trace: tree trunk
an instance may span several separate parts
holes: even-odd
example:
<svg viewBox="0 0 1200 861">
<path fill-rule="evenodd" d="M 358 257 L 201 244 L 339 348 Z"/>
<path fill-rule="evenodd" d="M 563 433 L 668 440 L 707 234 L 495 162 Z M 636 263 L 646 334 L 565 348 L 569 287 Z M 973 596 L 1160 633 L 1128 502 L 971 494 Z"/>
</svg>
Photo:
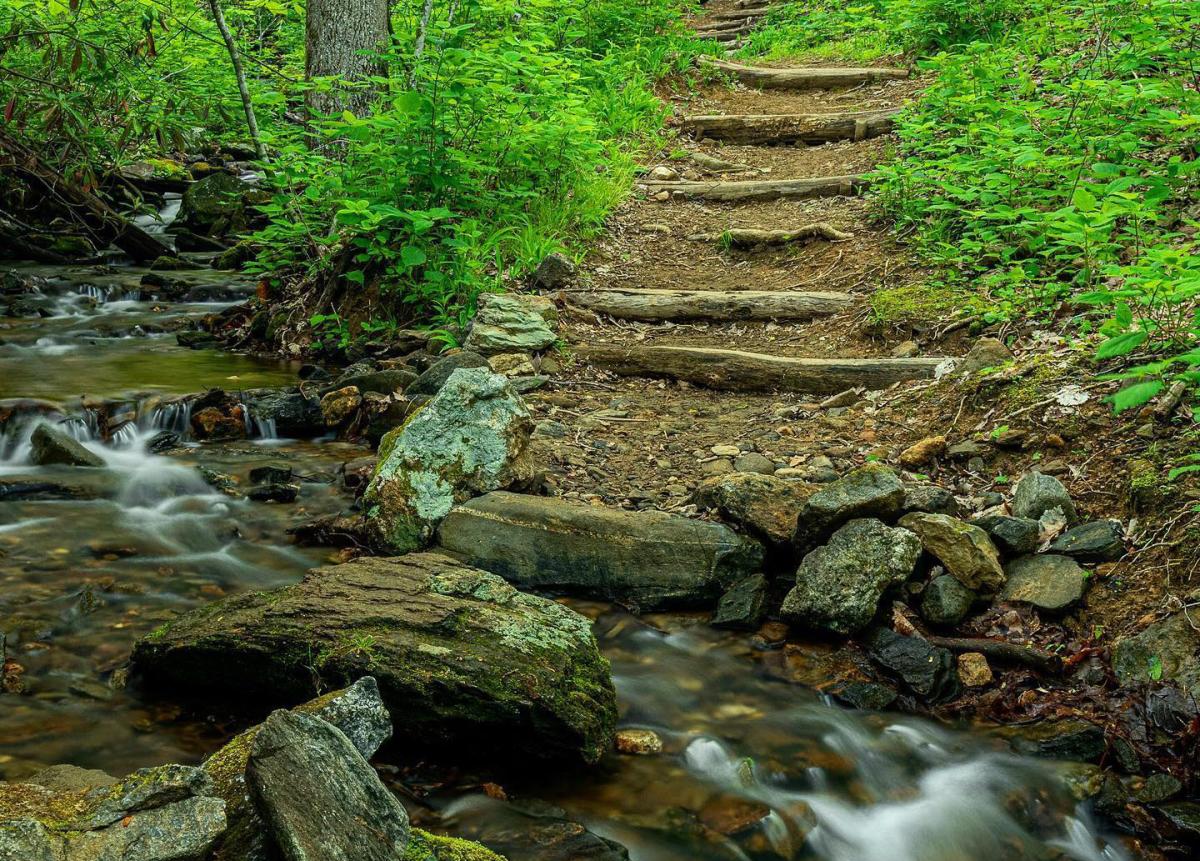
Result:
<svg viewBox="0 0 1200 861">
<path fill-rule="evenodd" d="M 309 80 L 316 78 L 335 78 L 347 82 L 356 82 L 370 76 L 382 74 L 385 70 L 372 55 L 384 49 L 389 40 L 389 5 L 387 0 L 308 0 L 306 21 L 306 76 Z M 359 116 L 366 113 L 373 95 L 370 89 L 360 85 L 352 88 L 336 86 L 332 89 L 310 90 L 306 98 L 310 111 L 319 114 L 328 114 L 347 109 Z"/>
<path fill-rule="evenodd" d="M 244 70 L 234 36 L 225 19 L 219 0 L 209 0 L 211 13 L 226 45 L 234 72 L 247 123 L 248 131 L 258 159 L 263 160 L 266 154 L 260 136 L 256 118 Z"/>
</svg>

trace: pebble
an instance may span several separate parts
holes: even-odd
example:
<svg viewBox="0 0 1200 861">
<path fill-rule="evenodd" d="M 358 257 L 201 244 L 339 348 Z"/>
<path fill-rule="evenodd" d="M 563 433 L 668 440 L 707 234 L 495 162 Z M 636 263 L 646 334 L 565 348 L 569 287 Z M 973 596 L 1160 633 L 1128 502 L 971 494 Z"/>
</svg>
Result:
<svg viewBox="0 0 1200 861">
<path fill-rule="evenodd" d="M 741 454 L 741 450 L 738 446 L 726 444 L 719 444 L 711 447 L 710 451 L 712 454 L 724 457 L 735 457 Z"/>
<path fill-rule="evenodd" d="M 728 474 L 736 471 L 733 462 L 727 458 L 718 458 L 713 460 L 703 462 L 700 469 L 701 473 L 707 476 Z"/>
<path fill-rule="evenodd" d="M 750 452 L 738 456 L 734 462 L 735 469 L 739 472 L 746 472 L 770 475 L 776 472 L 775 462 L 763 455 L 755 452 Z"/>
<path fill-rule="evenodd" d="M 616 748 L 621 753 L 629 755 L 653 755 L 663 752 L 663 743 L 659 735 L 650 729 L 619 729 L 616 734 Z"/>
<path fill-rule="evenodd" d="M 966 687 L 980 687 L 988 684 L 994 679 L 993 674 L 985 656 L 977 652 L 968 652 L 959 655 L 957 659 L 958 674 L 961 681 Z"/>
<path fill-rule="evenodd" d="M 902 451 L 899 458 L 901 465 L 907 469 L 914 469 L 924 466 L 939 457 L 946 452 L 947 448 L 946 436 L 937 435 L 925 438 L 910 446 Z"/>
<path fill-rule="evenodd" d="M 894 348 L 891 353 L 892 357 L 897 358 L 911 358 L 919 355 L 919 346 L 915 341 L 909 340 L 901 343 Z"/>
</svg>

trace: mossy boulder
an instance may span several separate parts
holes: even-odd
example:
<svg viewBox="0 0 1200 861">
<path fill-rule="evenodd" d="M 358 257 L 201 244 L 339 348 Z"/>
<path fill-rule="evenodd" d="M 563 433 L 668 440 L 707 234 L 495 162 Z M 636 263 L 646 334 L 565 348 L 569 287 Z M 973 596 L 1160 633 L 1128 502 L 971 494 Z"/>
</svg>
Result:
<svg viewBox="0 0 1200 861">
<path fill-rule="evenodd" d="M 439 523 L 456 503 L 527 480 L 533 472 L 527 447 L 533 424 L 528 409 L 506 380 L 485 368 L 460 368 L 453 372 L 434 398 L 402 426 L 386 434 L 380 442 L 378 463 L 364 496 L 368 524 L 379 546 L 401 553 L 425 547 Z"/>
<path fill-rule="evenodd" d="M 1000 563 L 999 553 L 989 536 L 982 528 L 943 514 L 913 513 L 901 518 L 900 525 L 918 535 L 925 550 L 940 561 L 949 573 L 968 589 L 992 595 L 1004 585 L 1005 575 Z"/>
<path fill-rule="evenodd" d="M 179 227 L 203 236 L 217 237 L 246 230 L 252 216 L 246 200 L 249 186 L 231 173 L 219 171 L 189 185 L 184 193 L 178 219 Z"/>
<path fill-rule="evenodd" d="M 392 559 L 368 558 L 311 572 L 301 583 L 280 590 L 236 596 L 188 613 L 135 644 L 132 667 L 148 687 L 286 705 L 311 697 L 315 685 L 337 688 L 369 674 L 375 677 L 401 741 L 507 755 L 596 761 L 612 744 L 616 707 L 608 664 L 600 655 L 588 620 L 560 604 L 519 592 L 496 576 L 436 554 L 422 553 Z"/>
<path fill-rule="evenodd" d="M 891 521 L 898 517 L 903 508 L 906 494 L 905 488 L 893 471 L 883 464 L 869 463 L 822 488 L 807 499 L 798 516 L 794 540 L 798 551 L 805 552 L 820 544 L 840 527 L 852 519 L 869 518 Z"/>
<path fill-rule="evenodd" d="M 1174 683 L 1200 702 L 1200 634 L 1186 612 L 1181 611 L 1153 623 L 1137 634 L 1120 639 L 1113 650 L 1112 664 L 1114 672 L 1124 684 L 1164 681 Z"/>
</svg>

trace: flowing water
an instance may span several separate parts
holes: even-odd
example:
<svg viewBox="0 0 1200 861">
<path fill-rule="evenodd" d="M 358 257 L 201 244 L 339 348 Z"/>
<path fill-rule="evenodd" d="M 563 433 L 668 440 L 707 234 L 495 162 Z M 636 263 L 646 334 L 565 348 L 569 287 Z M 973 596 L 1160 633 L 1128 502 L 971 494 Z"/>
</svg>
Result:
<svg viewBox="0 0 1200 861">
<path fill-rule="evenodd" d="M 292 583 L 328 554 L 291 545 L 287 528 L 346 505 L 335 481 L 337 467 L 366 450 L 338 442 L 279 440 L 261 423 L 247 442 L 182 446 L 165 455 L 151 454 L 146 443 L 162 429 L 187 431 L 187 407 L 162 398 L 218 385 L 229 390 L 295 382 L 294 366 L 177 346 L 171 330 L 191 318 L 219 310 L 252 286 L 206 270 L 172 274 L 211 299 L 165 303 L 140 291 L 141 270 L 23 268 L 45 279 L 43 316 L 0 321 L 0 396 L 6 413 L 0 445 L 0 628 L 8 657 L 22 667 L 27 694 L 0 696 L 0 778 L 19 778 L 47 764 L 65 762 L 119 773 L 168 761 L 196 762 L 219 745 L 234 728 L 208 716 L 139 698 L 119 685 L 130 644 L 173 614 L 231 593 Z M 768 677 L 743 637 L 721 634 L 684 617 L 657 620 L 659 628 L 607 609 L 598 614 L 597 634 L 613 665 L 623 725 L 655 729 L 666 745 L 660 756 L 615 756 L 589 775 L 538 779 L 512 789 L 517 795 L 540 798 L 542 814 L 480 793 L 442 790 L 413 814 L 419 821 L 467 836 L 519 831 L 551 809 L 628 848 L 635 860 L 821 858 L 830 861 L 955 861 L 1031 858 L 1115 861 L 1126 856 L 1104 841 L 1055 765 L 1012 756 L 998 741 L 908 717 L 848 711 L 800 687 Z M 242 481 L 254 466 L 285 463 L 304 479 L 297 504 L 261 504 L 229 496 L 209 485 L 198 466 Z M 32 466 L 28 434 L 42 420 L 56 422 L 105 460 L 101 468 Z M 101 441 L 94 403 L 120 401 L 131 419 Z"/>
</svg>

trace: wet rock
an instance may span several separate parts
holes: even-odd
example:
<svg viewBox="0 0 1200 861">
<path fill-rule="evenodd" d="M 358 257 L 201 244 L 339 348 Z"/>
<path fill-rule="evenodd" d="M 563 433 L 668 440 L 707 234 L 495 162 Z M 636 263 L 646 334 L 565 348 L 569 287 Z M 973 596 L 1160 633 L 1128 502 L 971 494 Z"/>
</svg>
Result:
<svg viewBox="0 0 1200 861">
<path fill-rule="evenodd" d="M 189 185 L 184 192 L 177 222 L 179 228 L 204 236 L 215 237 L 242 231 L 248 226 L 250 219 L 244 196 L 247 190 L 246 184 L 230 173 L 219 171 Z"/>
<path fill-rule="evenodd" d="M 1036 519 L 1012 517 L 1004 515 L 989 515 L 973 520 L 974 524 L 988 533 L 997 549 L 1006 557 L 1026 555 L 1034 553 L 1038 547 L 1040 532 L 1040 525 Z"/>
<path fill-rule="evenodd" d="M 558 499 L 499 492 L 491 493 L 454 508 L 438 530 L 439 546 L 470 564 L 491 571 L 524 588 L 554 591 L 619 602 L 645 611 L 675 606 L 710 606 L 723 589 L 760 569 L 763 548 L 755 541 L 738 535 L 726 526 L 653 511 L 634 512 L 590 506 Z"/>
<path fill-rule="evenodd" d="M 888 527 L 875 519 L 856 519 L 839 529 L 825 546 L 816 549 L 804 557 L 796 573 L 796 583 L 786 596 L 781 609 L 783 618 L 811 627 L 843 634 L 850 634 L 866 626 L 875 616 L 881 598 L 889 587 L 901 584 L 912 574 L 921 550 L 920 539 L 906 529 Z"/>
<path fill-rule="evenodd" d="M 1193 627 L 1191 619 L 1182 611 L 1151 624 L 1136 635 L 1125 637 L 1118 641 L 1113 650 L 1112 664 L 1114 672 L 1123 683 L 1146 683 L 1160 680 L 1176 684 L 1200 703 L 1200 633 Z"/>
<path fill-rule="evenodd" d="M 1116 561 L 1125 554 L 1124 528 L 1118 520 L 1101 520 L 1083 524 L 1070 529 L 1060 535 L 1049 547 L 1050 551 L 1085 561 L 1094 562 Z"/>
<path fill-rule="evenodd" d="M 494 801 L 484 798 L 469 799 L 471 817 L 460 824 L 459 831 L 483 844 L 511 861 L 630 861 L 627 850 L 615 842 L 596 835 L 581 824 L 567 818 L 566 811 L 543 802 L 527 800 L 518 803 Z M 437 861 L 461 861 L 452 855 Z"/>
<path fill-rule="evenodd" d="M 1000 564 L 999 554 L 986 532 L 978 527 L 942 514 L 913 513 L 904 516 L 900 521 L 900 525 L 916 534 L 925 550 L 940 561 L 949 573 L 969 589 L 992 594 L 1005 584 L 1005 574 Z"/>
<path fill-rule="evenodd" d="M 956 518 L 960 512 L 959 504 L 952 493 L 944 488 L 933 485 L 906 485 L 903 507 L 903 513 L 923 512 L 948 515 Z"/>
<path fill-rule="evenodd" d="M 390 369 L 363 373 L 349 374 L 338 378 L 336 382 L 327 388 L 326 392 L 353 386 L 361 393 L 372 392 L 389 395 L 404 391 L 419 379 L 418 373 L 405 369 Z"/>
<path fill-rule="evenodd" d="M 1074 606 L 1082 599 L 1086 586 L 1087 574 L 1075 561 L 1067 557 L 1050 554 L 1020 557 L 1010 562 L 1005 568 L 1007 580 L 999 598 L 1005 601 L 1029 603 L 1041 610 L 1056 612 L 1064 611 Z"/>
<path fill-rule="evenodd" d="M 528 445 L 532 424 L 528 409 L 503 378 L 484 368 L 457 369 L 435 397 L 403 426 L 386 434 L 381 442 L 377 467 L 364 495 L 369 520 L 382 545 L 402 552 L 424 546 L 453 505 L 474 496 L 529 481 L 534 471 Z"/>
<path fill-rule="evenodd" d="M 791 538 L 800 511 L 813 489 L 804 483 L 783 480 L 770 476 L 745 472 L 733 472 L 704 480 L 693 493 L 692 502 L 700 507 L 717 511 L 723 519 L 772 544 L 783 544 Z"/>
<path fill-rule="evenodd" d="M 291 483 L 279 483 L 271 482 L 252 487 L 245 494 L 251 501 L 260 502 L 289 503 L 295 502 L 299 494 L 299 485 Z"/>
<path fill-rule="evenodd" d="M 1181 836 L 1195 844 L 1200 841 L 1200 803 L 1189 801 L 1180 801 L 1161 805 L 1157 809 L 1177 831 Z"/>
<path fill-rule="evenodd" d="M 577 268 L 573 261 L 561 253 L 555 252 L 546 256 L 541 262 L 532 276 L 533 283 L 537 288 L 545 290 L 558 290 L 568 285 L 574 278 Z"/>
<path fill-rule="evenodd" d="M 422 395 L 432 396 L 436 394 L 455 371 L 461 368 L 489 368 L 487 360 L 477 353 L 463 350 L 440 359 L 420 375 L 405 391 L 407 396 Z"/>
<path fill-rule="evenodd" d="M 1183 791 L 1183 785 L 1180 780 L 1167 773 L 1158 773 L 1148 776 L 1142 785 L 1135 793 L 1135 797 L 1141 802 L 1156 804 L 1166 801 Z"/>
<path fill-rule="evenodd" d="M 347 737 L 332 725 L 316 716 L 279 710 L 266 719 L 253 741 L 247 771 L 247 782 L 271 834 L 286 861 L 323 861 L 334 857 L 360 861 L 394 861 L 404 853 L 409 839 L 408 814 Z"/>
<path fill-rule="evenodd" d="M 911 470 L 920 468 L 928 464 L 944 454 L 947 448 L 947 441 L 945 435 L 938 435 L 925 438 L 903 450 L 899 456 L 900 465 Z"/>
<path fill-rule="evenodd" d="M 587 619 L 557 603 L 518 592 L 499 578 L 437 554 L 418 553 L 392 559 L 365 557 L 343 565 L 314 570 L 298 584 L 277 591 L 240 594 L 186 614 L 136 643 L 132 665 L 146 685 L 202 695 L 284 702 L 300 700 L 318 683 L 334 685 L 369 674 L 375 677 L 394 722 L 407 741 L 519 756 L 575 758 L 594 763 L 611 746 L 616 707 L 607 662 L 600 656 Z"/>
<path fill-rule="evenodd" d="M 249 473 L 249 479 L 252 484 L 286 483 L 291 481 L 294 475 L 293 469 L 289 466 L 271 464 L 258 466 L 251 469 Z"/>
<path fill-rule="evenodd" d="M 663 741 L 653 730 L 627 728 L 616 731 L 616 749 L 621 753 L 629 755 L 653 755 L 663 752 Z"/>
<path fill-rule="evenodd" d="M 934 578 L 928 583 L 922 593 L 920 609 L 922 617 L 931 624 L 945 626 L 953 626 L 962 621 L 970 610 L 977 597 L 975 593 L 962 584 L 957 578 L 949 575 L 943 575 Z"/>
<path fill-rule="evenodd" d="M 170 431 L 164 431 L 157 432 L 147 443 L 146 446 L 148 451 L 157 454 L 163 454 L 180 446 L 181 440 L 180 434 Z"/>
<path fill-rule="evenodd" d="M 363 401 L 361 394 L 356 386 L 347 386 L 326 393 L 321 399 L 320 408 L 324 424 L 327 428 L 337 428 L 350 421 L 357 412 Z"/>
<path fill-rule="evenodd" d="M 102 774 L 91 780 L 81 770 L 51 776 L 40 783 L 0 784 L 0 858 L 15 861 L 185 861 L 201 861 L 225 829 L 224 801 L 213 796 L 212 784 L 201 769 L 170 765 L 140 770 L 117 782 Z"/>
<path fill-rule="evenodd" d="M 884 685 L 872 682 L 852 681 L 832 687 L 829 691 L 839 700 L 857 709 L 869 711 L 881 711 L 887 709 L 894 703 L 898 696 L 897 691 Z"/>
<path fill-rule="evenodd" d="M 753 473 L 765 475 L 772 475 L 776 470 L 776 464 L 769 458 L 756 452 L 749 452 L 738 456 L 734 461 L 734 468 L 740 473 Z"/>
<path fill-rule="evenodd" d="M 1035 471 L 1028 473 L 1018 481 L 1014 489 L 1012 504 L 1013 514 L 1017 517 L 1039 520 L 1044 513 L 1055 508 L 1060 508 L 1070 524 L 1079 519 L 1075 507 L 1066 489 L 1058 479 Z"/>
<path fill-rule="evenodd" d="M 753 574 L 735 583 L 724 593 L 710 622 L 714 627 L 753 630 L 760 625 L 765 615 L 768 585 L 766 577 L 761 574 Z"/>
<path fill-rule="evenodd" d="M 938 701 L 950 698 L 958 692 L 958 682 L 954 655 L 944 648 L 933 646 L 921 637 L 906 637 L 886 628 L 876 628 L 865 641 L 871 658 L 903 681 L 911 690 L 924 699 L 931 701 Z"/>
<path fill-rule="evenodd" d="M 1043 721 L 1032 725 L 1012 728 L 1008 732 L 1015 750 L 1025 755 L 1045 758 L 1095 763 L 1103 757 L 1106 749 L 1105 737 L 1102 728 L 1086 721 L 1073 719 Z"/>
<path fill-rule="evenodd" d="M 314 395 L 305 395 L 296 387 L 280 389 L 258 389 L 242 393 L 254 423 L 273 429 L 278 436 L 290 438 L 311 438 L 325 433 L 325 426 L 319 398 Z"/>
<path fill-rule="evenodd" d="M 43 466 L 50 465 L 58 465 L 96 467 L 102 467 L 106 464 L 103 458 L 90 450 L 66 433 L 46 423 L 41 423 L 32 431 L 30 461 L 34 464 Z"/>
<path fill-rule="evenodd" d="M 985 686 L 993 681 L 993 674 L 985 656 L 977 652 L 967 652 L 959 655 L 957 659 L 957 671 L 960 682 L 967 687 L 981 687 Z"/>
<path fill-rule="evenodd" d="M 176 333 L 176 339 L 179 346 L 191 349 L 206 349 L 218 347 L 219 342 L 215 335 L 210 332 L 199 330 L 185 330 Z"/>
<path fill-rule="evenodd" d="M 510 294 L 484 294 L 479 301 L 479 308 L 464 346 L 468 350 L 487 356 L 502 353 L 522 352 L 527 353 L 546 349 L 556 342 L 557 336 L 553 328 L 557 321 L 557 312 L 551 300 L 537 296 Z"/>
<path fill-rule="evenodd" d="M 1012 360 L 1013 354 L 1002 342 L 995 338 L 985 337 L 979 339 L 972 347 L 968 354 L 957 363 L 955 370 L 961 373 L 975 373 L 984 369 L 998 367 Z"/>
<path fill-rule="evenodd" d="M 894 520 L 899 514 L 904 503 L 905 489 L 893 471 L 882 464 L 872 463 L 852 471 L 842 478 L 827 485 L 808 498 L 798 517 L 794 541 L 800 551 L 810 550 L 848 521 L 857 518 L 875 518 L 886 521 Z"/>
</svg>

